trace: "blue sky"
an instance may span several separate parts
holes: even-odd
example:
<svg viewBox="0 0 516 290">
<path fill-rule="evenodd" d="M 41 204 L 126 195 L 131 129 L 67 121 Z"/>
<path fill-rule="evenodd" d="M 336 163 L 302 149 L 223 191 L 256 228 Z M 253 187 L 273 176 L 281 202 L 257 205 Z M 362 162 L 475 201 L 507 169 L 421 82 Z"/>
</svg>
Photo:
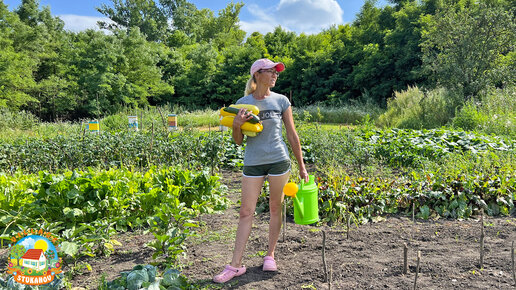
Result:
<svg viewBox="0 0 516 290">
<path fill-rule="evenodd" d="M 333 24 L 342 24 L 352 22 L 365 0 L 239 0 L 233 2 L 243 2 L 244 6 L 240 14 L 240 25 L 242 29 L 249 33 L 256 31 L 263 33 L 269 32 L 279 25 L 288 30 L 300 33 L 317 33 Z M 65 29 L 77 31 L 96 27 L 96 21 L 105 20 L 103 15 L 96 11 L 95 7 L 99 7 L 103 4 L 111 5 L 111 0 L 40 0 L 40 6 L 49 6 L 52 14 L 60 17 L 65 23 Z M 189 0 L 199 9 L 208 8 L 217 13 L 221 9 L 225 8 L 231 0 Z M 22 0 L 2 0 L 12 10 L 17 8 Z M 380 0 L 380 5 L 387 0 Z"/>
</svg>

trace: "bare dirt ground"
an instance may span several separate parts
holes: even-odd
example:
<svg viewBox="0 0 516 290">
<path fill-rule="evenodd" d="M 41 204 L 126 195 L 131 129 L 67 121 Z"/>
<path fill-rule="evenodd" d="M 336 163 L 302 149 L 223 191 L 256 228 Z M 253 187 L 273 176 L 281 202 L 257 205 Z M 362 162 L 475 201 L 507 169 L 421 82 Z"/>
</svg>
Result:
<svg viewBox="0 0 516 290">
<path fill-rule="evenodd" d="M 213 284 L 210 279 L 230 262 L 238 218 L 240 179 L 240 172 L 225 172 L 223 182 L 228 185 L 231 199 L 234 203 L 223 213 L 200 216 L 202 225 L 198 236 L 189 240 L 186 258 L 181 261 L 184 266 L 183 273 L 189 280 L 198 284 L 201 289 L 329 289 L 331 283 L 331 289 L 413 289 L 415 280 L 417 251 L 421 252 L 420 272 L 417 279 L 417 289 L 515 289 L 510 251 L 512 242 L 516 240 L 516 217 L 485 217 L 485 256 L 483 269 L 479 269 L 480 223 L 479 218 L 460 221 L 455 220 L 413 221 L 408 217 L 400 216 L 386 217 L 384 221 L 351 228 L 348 240 L 345 226 L 310 226 L 294 224 L 292 219 L 288 217 L 284 240 L 282 232 L 276 253 L 276 259 L 279 269 L 277 273 L 262 272 L 261 268 L 264 255 L 267 249 L 268 213 L 257 215 L 243 261 L 247 268 L 247 273 L 223 285 Z M 153 237 L 134 234 L 129 234 L 118 238 L 124 246 L 108 258 L 89 260 L 93 270 L 75 276 L 72 286 L 92 289 L 98 287 L 102 274 L 109 281 L 117 277 L 120 272 L 130 270 L 134 265 L 152 262 L 152 251 L 143 245 Z M 325 253 L 329 281 L 325 281 L 322 252 L 323 230 L 326 234 Z M 408 245 L 408 259 L 409 273 L 403 274 L 403 243 Z"/>
</svg>

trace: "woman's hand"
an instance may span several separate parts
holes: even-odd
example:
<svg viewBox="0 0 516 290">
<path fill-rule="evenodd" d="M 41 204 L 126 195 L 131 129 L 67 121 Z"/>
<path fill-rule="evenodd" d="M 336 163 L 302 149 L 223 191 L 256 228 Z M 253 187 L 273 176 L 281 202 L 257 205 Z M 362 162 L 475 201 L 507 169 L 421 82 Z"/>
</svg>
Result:
<svg viewBox="0 0 516 290">
<path fill-rule="evenodd" d="M 235 117 L 234 116 L 233 127 L 235 127 L 240 128 L 245 122 L 250 120 L 252 117 L 252 112 L 248 111 L 244 108 L 241 108 Z"/>
<path fill-rule="evenodd" d="M 299 174 L 300 178 L 306 182 L 310 181 L 309 180 L 309 176 L 307 171 L 306 168 L 305 169 L 303 165 L 302 169 L 300 166 L 299 170 Z"/>
<path fill-rule="evenodd" d="M 241 145 L 243 141 L 243 133 L 242 135 L 241 127 L 244 123 L 252 118 L 251 112 L 247 112 L 246 108 L 241 108 L 238 112 L 234 118 L 234 120 L 232 126 L 233 130 L 232 131 L 232 135 L 233 139 L 236 144 Z"/>
</svg>

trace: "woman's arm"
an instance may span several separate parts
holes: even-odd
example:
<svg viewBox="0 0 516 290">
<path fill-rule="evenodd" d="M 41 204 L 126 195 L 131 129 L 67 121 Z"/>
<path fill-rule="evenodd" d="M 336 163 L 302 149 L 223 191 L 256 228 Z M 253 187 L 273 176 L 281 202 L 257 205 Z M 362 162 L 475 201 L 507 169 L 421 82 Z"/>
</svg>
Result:
<svg viewBox="0 0 516 290">
<path fill-rule="evenodd" d="M 303 158 L 299 137 L 296 131 L 293 118 L 292 112 L 292 108 L 290 105 L 284 112 L 282 118 L 285 125 L 288 140 L 298 163 L 299 167 L 299 172 L 300 178 L 306 182 L 310 181 L 309 180 L 308 174 L 304 163 Z"/>
</svg>

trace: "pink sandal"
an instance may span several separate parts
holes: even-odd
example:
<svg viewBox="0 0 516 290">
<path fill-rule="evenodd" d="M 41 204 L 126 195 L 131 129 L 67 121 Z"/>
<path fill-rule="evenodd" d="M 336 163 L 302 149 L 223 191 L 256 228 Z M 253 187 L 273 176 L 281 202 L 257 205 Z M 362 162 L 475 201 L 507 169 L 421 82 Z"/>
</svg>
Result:
<svg viewBox="0 0 516 290">
<path fill-rule="evenodd" d="M 246 272 L 246 267 L 244 266 L 237 268 L 233 267 L 230 265 L 226 265 L 223 271 L 219 274 L 215 276 L 214 275 L 213 281 L 217 283 L 224 283 L 230 280 L 235 277 L 242 275 Z"/>
<path fill-rule="evenodd" d="M 263 267 L 263 271 L 278 271 L 276 263 L 273 257 L 269 256 L 265 256 L 264 259 Z"/>
</svg>

